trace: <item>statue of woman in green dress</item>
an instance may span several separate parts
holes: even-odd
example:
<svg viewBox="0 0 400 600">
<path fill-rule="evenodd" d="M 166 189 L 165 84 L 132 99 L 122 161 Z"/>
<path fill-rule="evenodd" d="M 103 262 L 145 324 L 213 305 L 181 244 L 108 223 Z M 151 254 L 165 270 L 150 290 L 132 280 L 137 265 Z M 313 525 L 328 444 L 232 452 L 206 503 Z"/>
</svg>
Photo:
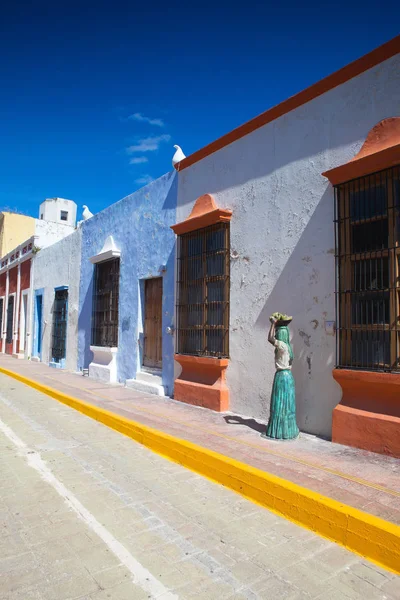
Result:
<svg viewBox="0 0 400 600">
<path fill-rule="evenodd" d="M 299 431 L 296 420 L 295 383 L 292 373 L 293 351 L 290 342 L 290 337 L 288 325 L 293 318 L 279 313 L 275 313 L 270 317 L 271 325 L 268 340 L 275 348 L 275 365 L 276 371 L 272 390 L 270 412 L 270 416 L 265 436 L 269 438 L 284 440 L 294 439 L 298 437 Z"/>
</svg>

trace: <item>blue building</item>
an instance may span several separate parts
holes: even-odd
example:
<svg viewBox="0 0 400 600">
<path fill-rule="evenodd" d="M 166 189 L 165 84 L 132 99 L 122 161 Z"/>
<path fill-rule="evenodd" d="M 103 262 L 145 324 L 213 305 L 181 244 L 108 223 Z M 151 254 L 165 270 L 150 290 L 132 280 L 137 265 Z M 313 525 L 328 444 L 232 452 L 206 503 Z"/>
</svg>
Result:
<svg viewBox="0 0 400 600">
<path fill-rule="evenodd" d="M 80 293 L 78 327 L 78 369 L 89 369 L 90 376 L 105 382 L 120 382 L 144 391 L 150 391 L 160 394 L 172 394 L 174 377 L 174 294 L 175 234 L 170 228 L 176 221 L 177 187 L 177 174 L 174 170 L 82 223 L 82 239 Z"/>
</svg>

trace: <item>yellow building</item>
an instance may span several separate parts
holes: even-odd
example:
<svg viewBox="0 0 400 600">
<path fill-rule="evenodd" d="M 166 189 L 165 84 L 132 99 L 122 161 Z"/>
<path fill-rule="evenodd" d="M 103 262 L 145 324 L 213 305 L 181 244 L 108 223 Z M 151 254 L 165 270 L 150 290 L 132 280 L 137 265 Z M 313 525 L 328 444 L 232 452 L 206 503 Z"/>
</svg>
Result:
<svg viewBox="0 0 400 600">
<path fill-rule="evenodd" d="M 33 217 L 7 212 L 0 212 L 0 257 L 4 256 L 23 242 L 35 234 L 35 220 Z"/>
</svg>

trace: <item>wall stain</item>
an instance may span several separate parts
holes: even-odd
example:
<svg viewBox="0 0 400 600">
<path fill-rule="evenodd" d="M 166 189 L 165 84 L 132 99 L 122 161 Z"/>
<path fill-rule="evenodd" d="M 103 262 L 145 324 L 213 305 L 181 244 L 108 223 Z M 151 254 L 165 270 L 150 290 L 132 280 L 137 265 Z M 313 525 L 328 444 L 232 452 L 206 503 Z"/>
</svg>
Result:
<svg viewBox="0 0 400 600">
<path fill-rule="evenodd" d="M 317 330 L 318 324 L 319 326 L 319 321 L 316 319 L 313 320 L 309 322 L 312 324 L 313 324 L 314 331 L 316 328 Z"/>
<path fill-rule="evenodd" d="M 314 267 L 313 269 L 309 279 L 310 281 L 310 283 L 318 283 L 319 279 L 319 273 Z"/>
<path fill-rule="evenodd" d="M 308 374 L 311 375 L 311 356 L 307 356 L 307 357 L 306 361 L 307 359 L 308 369 Z"/>
<path fill-rule="evenodd" d="M 122 326 L 121 324 L 122 330 L 122 332 L 129 331 L 130 327 L 130 317 L 129 317 L 122 319 Z"/>
<path fill-rule="evenodd" d="M 311 336 L 307 334 L 302 330 L 298 330 L 298 332 L 300 336 L 303 340 L 304 344 L 308 347 L 310 347 L 310 340 Z"/>
<path fill-rule="evenodd" d="M 302 258 L 303 263 L 304 262 L 309 263 L 313 260 L 312 259 L 310 256 L 306 256 Z"/>
</svg>

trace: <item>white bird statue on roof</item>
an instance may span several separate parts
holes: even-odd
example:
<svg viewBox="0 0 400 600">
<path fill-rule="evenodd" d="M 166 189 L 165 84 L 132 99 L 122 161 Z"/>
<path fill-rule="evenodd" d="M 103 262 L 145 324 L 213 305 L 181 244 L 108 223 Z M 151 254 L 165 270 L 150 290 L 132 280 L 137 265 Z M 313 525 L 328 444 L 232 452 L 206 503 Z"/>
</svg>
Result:
<svg viewBox="0 0 400 600">
<path fill-rule="evenodd" d="M 172 159 L 172 166 L 175 168 L 176 165 L 181 161 L 186 158 L 186 157 L 179 145 L 174 145 L 174 147 L 176 150 L 176 151 Z"/>
<path fill-rule="evenodd" d="M 82 215 L 84 220 L 87 220 L 93 216 L 93 214 L 88 208 L 86 205 L 83 205 L 83 211 Z"/>
</svg>

